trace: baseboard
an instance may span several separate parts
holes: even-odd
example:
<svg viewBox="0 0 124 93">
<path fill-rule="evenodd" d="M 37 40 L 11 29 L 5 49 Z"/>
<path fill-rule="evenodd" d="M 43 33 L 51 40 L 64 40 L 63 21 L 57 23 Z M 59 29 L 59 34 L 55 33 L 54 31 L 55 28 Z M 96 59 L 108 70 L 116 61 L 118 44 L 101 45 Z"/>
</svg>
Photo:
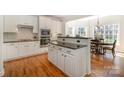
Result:
<svg viewBox="0 0 124 93">
<path fill-rule="evenodd" d="M 0 77 L 2 77 L 4 75 L 4 71 L 3 69 L 0 73 Z"/>
</svg>

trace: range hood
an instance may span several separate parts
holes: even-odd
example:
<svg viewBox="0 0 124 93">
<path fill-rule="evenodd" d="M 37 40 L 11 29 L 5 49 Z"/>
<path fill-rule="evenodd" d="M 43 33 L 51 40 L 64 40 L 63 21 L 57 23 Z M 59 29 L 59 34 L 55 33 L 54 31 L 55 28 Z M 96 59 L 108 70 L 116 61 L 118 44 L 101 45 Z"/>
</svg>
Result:
<svg viewBox="0 0 124 93">
<path fill-rule="evenodd" d="M 32 29 L 33 29 L 33 26 L 28 25 L 24 25 L 18 24 L 17 27 L 20 28 Z"/>
</svg>

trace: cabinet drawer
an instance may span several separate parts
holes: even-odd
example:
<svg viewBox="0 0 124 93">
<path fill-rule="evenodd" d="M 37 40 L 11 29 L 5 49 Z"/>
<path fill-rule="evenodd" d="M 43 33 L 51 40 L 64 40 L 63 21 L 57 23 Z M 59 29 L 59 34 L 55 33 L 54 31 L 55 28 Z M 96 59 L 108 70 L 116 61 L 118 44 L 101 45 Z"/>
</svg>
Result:
<svg viewBox="0 0 124 93">
<path fill-rule="evenodd" d="M 75 55 L 77 53 L 73 50 L 68 48 L 65 48 L 64 51 L 66 54 Z"/>
<path fill-rule="evenodd" d="M 60 51 L 64 52 L 64 50 L 65 48 L 58 46 L 57 50 L 58 49 Z"/>
</svg>

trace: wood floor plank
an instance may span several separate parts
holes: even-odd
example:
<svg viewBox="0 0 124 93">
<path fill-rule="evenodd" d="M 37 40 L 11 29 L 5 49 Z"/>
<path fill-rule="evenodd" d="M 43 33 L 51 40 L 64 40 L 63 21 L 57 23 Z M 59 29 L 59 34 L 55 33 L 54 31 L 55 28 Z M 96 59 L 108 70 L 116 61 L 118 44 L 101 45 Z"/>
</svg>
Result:
<svg viewBox="0 0 124 93">
<path fill-rule="evenodd" d="M 50 62 L 48 60 L 48 56 L 47 54 L 43 54 L 41 55 L 40 55 L 24 58 L 7 62 L 4 63 L 5 71 L 4 77 L 65 77 L 68 75 L 66 75 L 59 69 Z M 86 76 L 97 77 L 119 77 L 117 76 L 122 77 L 124 76 L 124 57 L 121 57 L 117 56 L 114 58 L 110 55 L 91 55 L 91 67 L 92 71 L 90 72 L 93 72 L 89 75 Z"/>
</svg>

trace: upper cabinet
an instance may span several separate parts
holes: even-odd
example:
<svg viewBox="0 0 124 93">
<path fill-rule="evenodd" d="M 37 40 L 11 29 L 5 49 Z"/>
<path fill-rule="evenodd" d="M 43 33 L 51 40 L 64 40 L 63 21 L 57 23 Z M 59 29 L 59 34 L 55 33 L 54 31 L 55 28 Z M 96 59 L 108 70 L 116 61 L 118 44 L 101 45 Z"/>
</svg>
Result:
<svg viewBox="0 0 124 93">
<path fill-rule="evenodd" d="M 17 28 L 17 16 L 12 16 L 6 15 L 8 16 L 4 16 L 4 32 L 17 32 L 18 31 Z"/>
<path fill-rule="evenodd" d="M 26 25 L 33 26 L 33 33 L 38 33 L 38 16 L 34 16 L 26 15 L 20 15 L 22 16 L 18 16 L 17 24 Z"/>
<path fill-rule="evenodd" d="M 18 17 L 17 24 L 25 25 L 29 25 L 32 26 L 33 24 L 33 16 L 21 15 L 19 16 Z"/>
<path fill-rule="evenodd" d="M 62 34 L 62 22 L 60 21 L 52 20 L 51 29 L 51 40 L 56 40 L 57 38 L 57 34 Z"/>
<path fill-rule="evenodd" d="M 51 19 L 47 17 L 43 16 L 40 16 L 39 19 L 39 29 L 51 29 Z"/>
<path fill-rule="evenodd" d="M 39 29 L 38 31 L 38 17 L 37 16 L 33 16 L 33 33 L 38 33 Z"/>
<path fill-rule="evenodd" d="M 4 16 L 0 15 L 0 34 L 3 34 L 3 17 Z M 0 38 L 1 38 L 1 37 L 0 36 Z"/>
<path fill-rule="evenodd" d="M 9 16 L 4 16 L 4 28 L 5 28 L 4 32 L 16 32 L 14 33 L 18 32 L 18 28 L 17 25 L 24 25 L 33 26 L 33 33 L 38 33 L 38 17 L 36 16 L 20 15 L 15 16 L 11 15 L 7 15 Z"/>
</svg>

